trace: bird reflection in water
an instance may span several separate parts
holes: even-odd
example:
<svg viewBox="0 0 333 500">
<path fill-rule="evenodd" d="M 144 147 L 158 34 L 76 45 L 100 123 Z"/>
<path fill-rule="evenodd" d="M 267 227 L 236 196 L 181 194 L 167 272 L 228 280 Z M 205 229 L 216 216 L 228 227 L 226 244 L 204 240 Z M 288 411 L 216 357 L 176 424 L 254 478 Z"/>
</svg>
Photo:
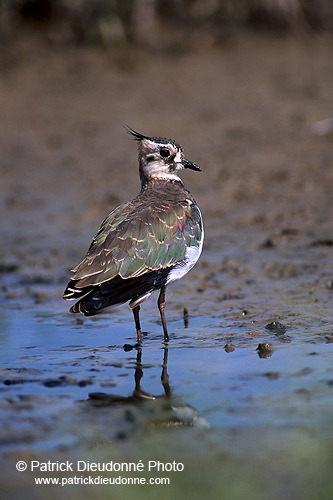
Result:
<svg viewBox="0 0 333 500">
<path fill-rule="evenodd" d="M 134 379 L 135 383 L 133 393 L 127 397 L 119 395 L 100 392 L 89 393 L 88 403 L 95 407 L 113 407 L 118 406 L 126 407 L 126 419 L 137 423 L 139 422 L 151 426 L 192 426 L 204 428 L 208 428 L 209 425 L 205 418 L 200 415 L 196 409 L 182 401 L 172 395 L 167 368 L 168 358 L 168 349 L 164 348 L 161 378 L 161 383 L 163 387 L 163 393 L 159 395 L 153 395 L 144 391 L 141 387 L 141 383 L 144 373 L 144 367 L 142 363 L 142 349 L 138 347 L 135 366 Z"/>
</svg>

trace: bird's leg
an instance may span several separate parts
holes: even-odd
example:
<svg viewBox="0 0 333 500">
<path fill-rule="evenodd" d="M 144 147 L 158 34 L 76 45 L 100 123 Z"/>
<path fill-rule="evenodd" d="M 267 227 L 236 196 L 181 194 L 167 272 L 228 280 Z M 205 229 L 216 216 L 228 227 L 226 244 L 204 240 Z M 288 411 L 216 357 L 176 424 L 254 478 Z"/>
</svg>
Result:
<svg viewBox="0 0 333 500">
<path fill-rule="evenodd" d="M 141 344 L 142 344 L 142 334 L 141 329 L 139 315 L 140 307 L 139 305 L 134 308 L 133 307 L 133 312 L 136 330 L 138 343 Z"/>
<path fill-rule="evenodd" d="M 164 310 L 165 312 L 165 297 L 166 287 L 165 285 L 161 288 L 157 303 L 161 318 L 164 334 L 164 341 L 168 341 L 169 339 L 166 322 L 165 315 Z"/>
</svg>

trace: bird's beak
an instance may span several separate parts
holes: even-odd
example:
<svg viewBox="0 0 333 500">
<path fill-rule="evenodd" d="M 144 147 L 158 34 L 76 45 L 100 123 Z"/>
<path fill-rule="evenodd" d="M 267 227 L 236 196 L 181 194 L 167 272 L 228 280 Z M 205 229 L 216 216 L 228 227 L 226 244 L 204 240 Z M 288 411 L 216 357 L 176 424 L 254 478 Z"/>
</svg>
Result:
<svg viewBox="0 0 333 500">
<path fill-rule="evenodd" d="M 192 162 L 185 158 L 182 161 L 183 167 L 186 168 L 191 169 L 197 171 L 202 171 L 202 168 L 196 164 Z"/>
</svg>

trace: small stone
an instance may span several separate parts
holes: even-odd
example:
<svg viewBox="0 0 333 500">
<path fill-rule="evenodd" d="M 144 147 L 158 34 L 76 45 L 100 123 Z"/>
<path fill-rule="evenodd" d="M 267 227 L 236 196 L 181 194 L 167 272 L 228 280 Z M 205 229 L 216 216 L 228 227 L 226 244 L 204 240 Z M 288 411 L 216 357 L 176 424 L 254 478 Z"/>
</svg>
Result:
<svg viewBox="0 0 333 500">
<path fill-rule="evenodd" d="M 133 350 L 133 346 L 130 344 L 127 343 L 123 345 L 123 348 L 125 352 L 127 352 Z"/>
<path fill-rule="evenodd" d="M 271 350 L 271 344 L 270 344 L 266 342 L 262 342 L 264 343 L 259 343 L 257 348 L 258 352 L 259 350 L 264 351 L 264 350 L 268 351 L 266 350 Z"/>
<path fill-rule="evenodd" d="M 272 354 L 272 349 L 271 344 L 270 344 L 266 342 L 262 342 L 264 343 L 259 343 L 257 348 L 258 356 L 261 358 L 267 358 L 271 356 Z"/>
<path fill-rule="evenodd" d="M 277 321 L 273 321 L 265 326 L 265 328 L 275 333 L 279 334 L 283 334 L 287 331 L 287 327 L 283 324 Z"/>
</svg>

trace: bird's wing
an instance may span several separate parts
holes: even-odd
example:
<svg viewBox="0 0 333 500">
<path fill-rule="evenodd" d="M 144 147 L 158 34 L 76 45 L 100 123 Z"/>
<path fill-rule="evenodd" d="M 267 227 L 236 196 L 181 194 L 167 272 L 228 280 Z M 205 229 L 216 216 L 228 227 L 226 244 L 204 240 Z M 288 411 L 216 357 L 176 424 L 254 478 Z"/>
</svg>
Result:
<svg viewBox="0 0 333 500">
<path fill-rule="evenodd" d="M 111 212 L 102 224 L 88 251 L 87 255 L 75 269 L 71 280 L 75 280 L 75 287 L 80 289 L 105 282 L 118 275 L 124 279 L 140 276 L 148 272 L 174 266 L 184 260 L 186 256 L 186 251 L 189 246 L 199 246 L 202 235 L 201 216 L 199 210 L 194 203 L 185 201 L 175 203 L 167 201 L 157 206 L 147 205 L 136 206 L 134 202 L 121 205 Z"/>
</svg>

